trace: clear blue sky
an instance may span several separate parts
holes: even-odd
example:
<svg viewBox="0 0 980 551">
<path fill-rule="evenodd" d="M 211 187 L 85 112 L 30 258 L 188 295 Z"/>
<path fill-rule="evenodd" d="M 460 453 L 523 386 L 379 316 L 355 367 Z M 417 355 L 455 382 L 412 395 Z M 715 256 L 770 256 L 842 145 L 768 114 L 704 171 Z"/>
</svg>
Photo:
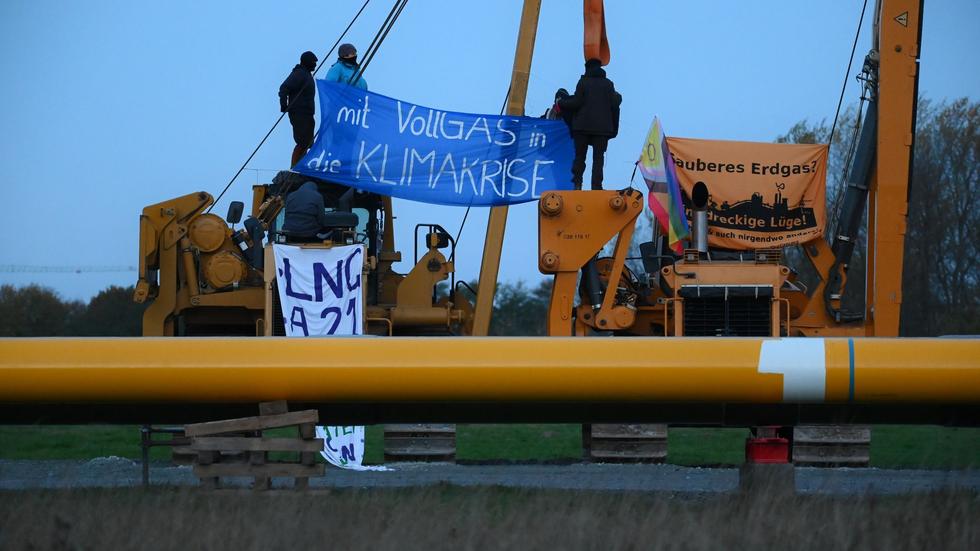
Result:
<svg viewBox="0 0 980 551">
<path fill-rule="evenodd" d="M 0 264 L 68 265 L 136 265 L 139 212 L 144 206 L 199 189 L 217 194 L 278 116 L 277 88 L 304 50 L 326 51 L 360 6 L 360 0 L 324 2 L 91 1 L 4 0 L 0 5 L 0 183 L 4 192 L 5 235 L 0 242 Z M 606 19 L 613 58 L 607 72 L 624 97 L 620 136 L 611 143 L 607 160 L 607 187 L 625 187 L 651 118 L 660 114 L 668 134 L 692 137 L 770 141 L 801 119 L 832 119 L 861 6 L 861 0 L 796 1 L 608 0 Z M 412 0 L 365 75 L 373 91 L 424 105 L 463 112 L 498 113 L 508 87 L 521 5 L 519 0 Z M 980 32 L 980 2 L 973 0 L 926 0 L 920 90 L 928 98 L 980 97 Z M 527 107 L 529 116 L 542 113 L 557 87 L 574 87 L 582 67 L 582 15 L 578 0 L 543 0 Z M 533 204 L 511 208 L 501 274 L 502 280 L 536 282 L 536 211 Z M 133 285 L 135 272 L 99 274 L 0 274 L 0 283 L 42 283 L 70 298 L 87 298 L 108 284 Z M 229 199 L 250 200 L 249 186 L 286 167 L 292 147 L 288 124 L 281 125 L 215 211 L 223 213 Z M 411 258 L 411 229 L 418 222 L 438 222 L 455 233 L 464 210 L 396 201 L 399 247 Z M 478 274 L 487 211 L 473 210 L 463 232 L 457 258 L 458 277 L 474 279 Z M 390 7 L 392 0 L 374 0 L 348 37 L 363 51 Z M 870 43 L 869 16 L 857 51 L 857 68 Z M 857 89 L 850 85 L 846 102 L 857 101 Z"/>
</svg>

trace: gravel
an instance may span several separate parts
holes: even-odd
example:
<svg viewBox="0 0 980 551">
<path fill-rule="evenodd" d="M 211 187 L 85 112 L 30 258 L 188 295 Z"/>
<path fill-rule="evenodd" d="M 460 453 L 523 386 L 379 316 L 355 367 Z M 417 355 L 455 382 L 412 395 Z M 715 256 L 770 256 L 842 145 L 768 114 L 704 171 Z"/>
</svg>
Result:
<svg viewBox="0 0 980 551">
<path fill-rule="evenodd" d="M 326 476 L 310 480 L 312 488 L 403 488 L 445 484 L 462 487 L 491 486 L 550 489 L 669 492 L 674 493 L 715 493 L 732 491 L 738 487 L 739 471 L 733 468 L 702 468 L 671 465 L 601 464 L 537 465 L 459 465 L 443 463 L 408 463 L 394 465 L 392 470 L 384 472 L 359 472 L 328 468 Z M 898 494 L 958 490 L 980 491 L 980 470 L 947 471 L 929 470 L 898 470 L 863 468 L 824 469 L 799 467 L 795 469 L 796 492 L 812 494 Z M 133 487 L 141 484 L 142 471 L 139 462 L 119 457 L 103 457 L 87 461 L 49 460 L 0 460 L 0 490 L 20 490 L 50 488 L 82 488 Z M 190 467 L 153 463 L 150 472 L 151 485 L 194 486 L 199 483 Z M 236 478 L 226 480 L 226 485 L 248 487 L 251 479 Z M 274 485 L 284 487 L 290 485 L 287 481 L 276 479 Z"/>
</svg>

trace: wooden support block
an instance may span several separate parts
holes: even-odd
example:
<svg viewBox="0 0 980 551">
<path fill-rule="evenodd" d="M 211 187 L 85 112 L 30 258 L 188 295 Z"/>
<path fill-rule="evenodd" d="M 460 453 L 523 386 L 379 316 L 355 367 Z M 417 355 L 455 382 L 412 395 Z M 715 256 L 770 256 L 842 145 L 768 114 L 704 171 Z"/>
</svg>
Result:
<svg viewBox="0 0 980 551">
<path fill-rule="evenodd" d="M 792 461 L 797 464 L 815 466 L 852 466 L 857 467 L 870 465 L 871 427 L 862 425 L 810 425 L 793 427 L 793 436 Z"/>
<path fill-rule="evenodd" d="M 667 425 L 661 424 L 591 424 L 583 432 L 584 457 L 588 460 L 604 462 L 639 462 L 658 463 L 666 460 L 668 447 L 667 435 L 668 437 Z"/>
<path fill-rule="evenodd" d="M 211 450 L 216 451 L 234 451 L 265 452 L 270 451 L 293 452 L 315 452 L 323 449 L 323 439 L 302 440 L 297 438 L 285 438 L 263 437 L 258 438 L 238 437 L 194 437 L 191 447 L 192 450 L 203 451 Z"/>
<path fill-rule="evenodd" d="M 250 466 L 257 466 L 266 464 L 267 457 L 267 452 L 261 451 L 253 451 L 249 453 L 249 462 Z M 271 488 L 271 479 L 266 476 L 256 476 L 253 483 L 253 490 L 267 490 Z"/>
<path fill-rule="evenodd" d="M 800 426 L 794 427 L 793 438 L 794 443 L 825 443 L 834 444 L 855 443 L 868 444 L 871 439 L 871 426 Z"/>
<path fill-rule="evenodd" d="M 284 400 L 278 400 L 280 401 L 265 402 L 259 403 L 259 408 L 260 416 L 264 416 L 287 413 L 288 411 L 288 403 Z"/>
<path fill-rule="evenodd" d="M 298 430 L 300 438 L 307 440 L 313 439 L 315 436 L 315 424 L 310 423 L 299 425 Z M 322 449 L 322 445 L 321 443 L 320 449 Z"/>
<path fill-rule="evenodd" d="M 306 410 L 273 415 L 250 417 L 228 420 L 217 421 L 186 425 L 185 434 L 192 437 L 217 435 L 230 432 L 249 431 L 255 431 L 274 428 L 279 428 L 308 423 L 316 424 L 318 420 L 318 410 Z"/>
<path fill-rule="evenodd" d="M 870 458 L 870 446 L 865 444 L 843 444 L 835 445 L 823 444 L 819 445 L 805 444 L 794 444 L 793 451 L 793 462 L 798 464 L 819 465 L 838 465 L 865 466 L 869 464 Z"/>
<path fill-rule="evenodd" d="M 325 469 L 324 464 L 304 465 L 293 463 L 267 463 L 263 465 L 235 464 L 228 464 L 217 463 L 209 465 L 195 465 L 194 474 L 200 478 L 213 477 L 237 476 L 244 477 L 308 477 L 323 476 Z"/>
<path fill-rule="evenodd" d="M 390 424 L 384 426 L 384 456 L 386 462 L 408 461 L 412 462 L 423 461 L 455 461 L 456 445 L 456 428 L 454 424 Z"/>
</svg>

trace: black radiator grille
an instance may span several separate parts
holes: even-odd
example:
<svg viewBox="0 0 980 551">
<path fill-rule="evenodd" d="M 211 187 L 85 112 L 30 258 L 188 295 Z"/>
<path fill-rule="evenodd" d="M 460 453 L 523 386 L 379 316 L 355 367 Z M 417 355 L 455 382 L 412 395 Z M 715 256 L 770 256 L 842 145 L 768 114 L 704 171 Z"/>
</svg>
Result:
<svg viewBox="0 0 980 551">
<path fill-rule="evenodd" d="M 680 293 L 683 299 L 683 328 L 685 336 L 771 336 L 771 308 L 772 292 L 770 287 L 706 287 L 688 288 L 684 287 Z"/>
</svg>

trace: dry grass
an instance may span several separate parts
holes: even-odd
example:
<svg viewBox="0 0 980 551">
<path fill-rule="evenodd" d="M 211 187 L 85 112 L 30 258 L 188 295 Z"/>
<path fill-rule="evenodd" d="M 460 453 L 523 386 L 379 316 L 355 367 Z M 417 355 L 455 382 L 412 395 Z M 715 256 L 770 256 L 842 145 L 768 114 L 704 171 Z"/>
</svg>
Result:
<svg viewBox="0 0 980 551">
<path fill-rule="evenodd" d="M 440 486 L 413 490 L 350 490 L 309 493 L 211 493 L 190 489 L 0 492 L 0 549 L 222 549 L 314 549 L 330 547 L 340 549 L 647 549 L 725 548 L 730 549 L 980 549 L 980 494 L 970 493 L 885 497 L 833 497 L 799 496 L 778 498 L 736 495 L 707 496 L 563 491 L 534 491 Z"/>
</svg>

